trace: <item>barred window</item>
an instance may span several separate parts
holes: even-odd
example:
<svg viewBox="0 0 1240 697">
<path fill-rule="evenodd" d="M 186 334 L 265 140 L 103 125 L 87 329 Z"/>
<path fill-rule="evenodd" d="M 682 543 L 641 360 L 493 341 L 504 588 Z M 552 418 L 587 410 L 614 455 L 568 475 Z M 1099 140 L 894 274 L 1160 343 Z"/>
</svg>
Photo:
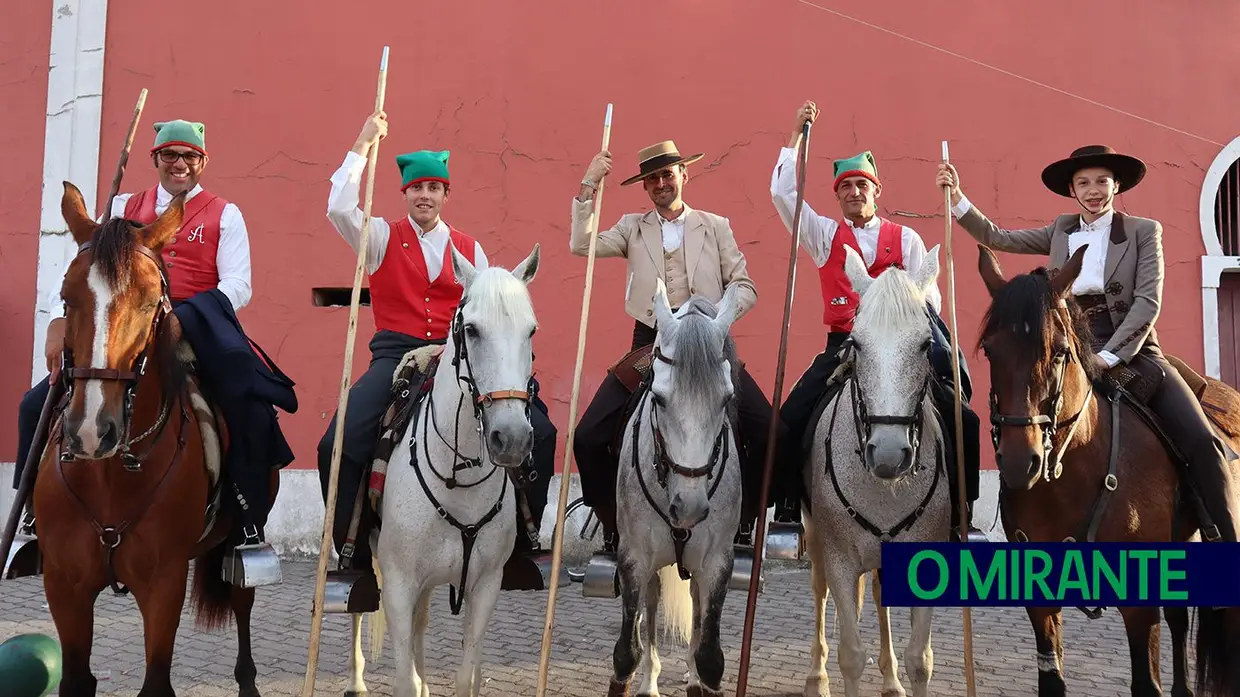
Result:
<svg viewBox="0 0 1240 697">
<path fill-rule="evenodd" d="M 1215 201 L 1215 217 L 1216 233 L 1225 256 L 1240 256 L 1240 159 L 1230 165 L 1218 188 Z"/>
</svg>

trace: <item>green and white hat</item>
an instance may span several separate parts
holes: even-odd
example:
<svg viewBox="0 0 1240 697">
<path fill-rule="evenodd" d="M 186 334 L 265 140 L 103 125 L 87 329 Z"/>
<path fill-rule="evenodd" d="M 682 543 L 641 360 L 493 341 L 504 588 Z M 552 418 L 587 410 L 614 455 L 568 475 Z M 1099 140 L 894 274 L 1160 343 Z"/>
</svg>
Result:
<svg viewBox="0 0 1240 697">
<path fill-rule="evenodd" d="M 832 190 L 837 190 L 843 179 L 854 176 L 862 176 L 870 180 L 877 185 L 881 185 L 878 175 L 876 163 L 870 151 L 866 151 L 854 157 L 834 161 L 834 169 L 835 177 Z"/>
<path fill-rule="evenodd" d="M 423 150 L 396 156 L 396 163 L 401 173 L 402 179 L 402 192 L 414 184 L 423 181 L 438 181 L 446 185 L 450 184 L 448 165 L 450 154 L 449 150 L 439 151 Z"/>
<path fill-rule="evenodd" d="M 205 156 L 207 153 L 205 147 L 205 125 L 201 123 L 182 120 L 173 120 L 165 122 L 156 122 L 154 126 L 156 136 L 152 153 L 169 146 L 177 145 L 189 147 L 199 152 Z"/>
</svg>

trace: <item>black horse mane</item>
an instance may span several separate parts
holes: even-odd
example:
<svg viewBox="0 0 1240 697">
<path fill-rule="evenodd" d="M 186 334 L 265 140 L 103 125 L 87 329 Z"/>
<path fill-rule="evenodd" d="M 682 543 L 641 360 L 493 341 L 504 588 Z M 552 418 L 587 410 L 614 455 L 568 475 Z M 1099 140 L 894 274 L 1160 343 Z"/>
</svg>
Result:
<svg viewBox="0 0 1240 697">
<path fill-rule="evenodd" d="M 91 237 L 92 262 L 112 289 L 117 292 L 125 292 L 132 280 L 131 272 L 133 261 L 138 252 L 138 241 L 133 228 L 142 223 L 118 217 L 113 217 L 98 227 Z M 152 356 L 154 363 L 158 367 L 161 384 L 161 400 L 166 404 L 172 404 L 188 378 L 187 368 L 181 362 L 177 354 L 177 344 L 169 327 L 169 319 L 165 318 L 160 322 L 154 341 Z M 157 255 L 161 274 L 166 275 L 167 271 L 161 256 Z"/>
<path fill-rule="evenodd" d="M 1016 344 L 1026 348 L 1033 355 L 1034 365 L 1041 365 L 1050 358 L 1052 351 L 1051 340 L 1053 336 L 1052 316 L 1058 303 L 1051 286 L 1051 275 L 1044 266 L 1030 272 L 1013 277 L 994 293 L 991 304 L 983 319 L 983 329 L 977 342 L 980 349 L 986 338 L 1001 332 L 1010 331 L 1023 338 Z M 1097 376 L 1098 371 L 1092 360 L 1092 332 L 1084 313 L 1069 293 L 1065 299 L 1070 321 L 1067 334 L 1079 363 L 1091 381 Z"/>
</svg>

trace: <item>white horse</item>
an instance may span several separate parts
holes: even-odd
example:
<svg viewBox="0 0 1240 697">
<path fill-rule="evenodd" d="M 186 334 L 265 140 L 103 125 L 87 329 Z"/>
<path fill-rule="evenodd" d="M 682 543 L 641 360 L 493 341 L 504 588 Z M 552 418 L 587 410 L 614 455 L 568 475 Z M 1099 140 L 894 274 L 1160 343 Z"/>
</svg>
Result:
<svg viewBox="0 0 1240 697">
<path fill-rule="evenodd" d="M 847 697 L 857 697 L 866 656 L 859 634 L 859 617 L 865 589 L 864 574 L 880 568 L 882 541 L 947 541 L 950 528 L 950 493 L 943 455 L 943 437 L 928 385 L 932 375 L 929 353 L 931 334 L 924 293 L 935 284 L 938 273 L 938 247 L 933 247 L 915 276 L 893 267 L 872 279 L 858 253 L 845 245 L 847 274 L 860 299 L 851 336 L 852 367 L 844 388 L 829 402 L 818 421 L 805 483 L 812 496 L 812 519 L 809 510 L 803 516 L 811 559 L 817 625 L 812 650 L 812 672 L 807 678 L 804 693 L 807 697 L 826 697 L 830 692 L 826 668 L 825 609 L 828 595 L 834 595 L 840 632 L 838 661 Z M 934 662 L 931 641 L 932 607 L 911 609 L 911 634 L 904 656 L 916 697 L 926 696 Z M 879 579 L 875 574 L 873 589 L 880 630 L 879 666 L 883 676 L 882 697 L 903 696 L 886 607 L 882 606 Z"/>
<path fill-rule="evenodd" d="M 665 629 L 690 646 L 688 696 L 720 695 L 725 661 L 720 643 L 720 615 L 733 569 L 735 536 L 740 518 L 741 480 L 734 429 L 736 422 L 736 388 L 740 367 L 729 331 L 737 310 L 735 292 L 727 292 L 718 307 L 696 295 L 673 315 L 663 283 L 659 280 L 654 301 L 657 326 L 650 385 L 626 425 L 617 480 L 618 556 L 623 618 L 613 657 L 613 674 L 609 694 L 624 694 L 640 659 L 643 676 L 637 695 L 657 697 L 659 668 L 654 622 L 662 593 Z"/>
<path fill-rule="evenodd" d="M 532 340 L 537 323 L 527 286 L 538 270 L 538 244 L 512 272 L 494 266 L 479 272 L 451 246 L 452 268 L 464 291 L 434 375 L 429 397 L 421 403 L 390 459 L 380 513 L 383 527 L 372 544 L 382 587 L 382 608 L 371 621 L 372 657 L 380 651 L 385 621 L 389 617 L 396 661 L 395 697 L 427 697 L 424 635 L 429 621 L 429 599 L 434 588 L 449 583 L 453 615 L 464 609 L 463 659 L 456 678 L 456 697 L 475 697 L 481 688 L 481 641 L 500 594 L 503 568 L 516 540 L 515 493 L 507 469 L 519 466 L 532 450 L 532 428 L 528 413 L 528 390 L 532 375 Z M 360 615 L 354 615 L 350 694 L 365 694 Z"/>
</svg>

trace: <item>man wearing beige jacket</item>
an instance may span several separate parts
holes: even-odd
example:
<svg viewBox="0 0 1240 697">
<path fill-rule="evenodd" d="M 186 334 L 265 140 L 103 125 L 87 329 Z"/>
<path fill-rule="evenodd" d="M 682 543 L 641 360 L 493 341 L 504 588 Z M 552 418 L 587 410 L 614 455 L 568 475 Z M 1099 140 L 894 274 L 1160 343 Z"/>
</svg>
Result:
<svg viewBox="0 0 1240 697">
<path fill-rule="evenodd" d="M 611 368 L 577 426 L 573 446 L 581 477 L 584 502 L 594 510 L 605 530 L 604 553 L 614 554 L 616 547 L 615 492 L 619 452 L 613 446 L 637 377 L 631 365 L 641 354 L 636 352 L 653 344 L 656 334 L 653 301 L 657 279 L 663 279 L 673 311 L 696 294 L 718 303 L 730 286 L 740 287 L 738 320 L 755 305 L 757 294 L 727 218 L 689 207 L 681 198 L 688 176 L 687 167 L 703 155 L 682 156 L 672 141 L 664 141 L 639 151 L 639 172 L 621 183 L 622 187 L 641 181 L 655 208 L 649 212 L 624 214 L 612 228 L 598 232 L 595 257 L 624 257 L 628 266 L 625 312 L 635 320 L 631 353 Z M 738 541 L 749 545 L 748 533 L 758 515 L 761 478 L 771 414 L 770 402 L 743 367 L 738 387 L 739 409 L 738 445 L 743 476 L 742 521 Z M 612 168 L 611 154 L 605 151 L 593 157 L 572 205 L 571 251 L 578 256 L 587 256 L 596 189 Z"/>
</svg>

